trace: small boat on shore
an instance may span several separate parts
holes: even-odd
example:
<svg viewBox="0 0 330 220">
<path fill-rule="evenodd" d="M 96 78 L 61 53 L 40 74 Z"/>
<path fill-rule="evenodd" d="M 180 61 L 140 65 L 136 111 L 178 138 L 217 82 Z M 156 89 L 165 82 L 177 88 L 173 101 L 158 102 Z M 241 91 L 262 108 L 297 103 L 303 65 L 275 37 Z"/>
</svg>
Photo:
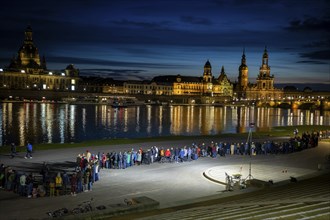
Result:
<svg viewBox="0 0 330 220">
<path fill-rule="evenodd" d="M 127 108 L 127 105 L 125 103 L 114 101 L 111 105 L 112 108 Z"/>
</svg>

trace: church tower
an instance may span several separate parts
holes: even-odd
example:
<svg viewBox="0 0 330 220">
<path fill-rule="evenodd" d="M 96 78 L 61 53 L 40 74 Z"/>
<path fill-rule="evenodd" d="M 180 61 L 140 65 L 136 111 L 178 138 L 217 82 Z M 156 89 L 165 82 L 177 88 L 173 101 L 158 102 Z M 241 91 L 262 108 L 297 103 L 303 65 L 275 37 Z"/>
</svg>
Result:
<svg viewBox="0 0 330 220">
<path fill-rule="evenodd" d="M 39 53 L 37 47 L 36 48 L 33 42 L 33 35 L 32 28 L 29 26 L 28 26 L 25 32 L 25 39 L 23 44 L 19 50 L 18 53 L 18 55 L 20 58 L 23 66 L 25 66 L 29 64 L 36 64 L 40 66 L 41 65 Z"/>
<path fill-rule="evenodd" d="M 270 72 L 270 67 L 268 64 L 268 58 L 269 60 L 267 48 L 265 47 L 262 59 L 262 64 L 259 70 L 259 74 L 257 78 L 257 88 L 260 90 L 270 90 L 274 89 L 274 78 L 273 74 L 271 77 Z"/>
<path fill-rule="evenodd" d="M 46 69 L 46 63 L 45 58 L 41 61 L 38 49 L 34 44 L 33 41 L 33 32 L 31 26 L 28 26 L 25 31 L 25 37 L 24 41 L 22 45 L 19 49 L 17 55 L 17 57 L 10 63 L 9 68 L 11 68 L 25 70 L 30 73 L 37 73 L 41 72 Z"/>
<path fill-rule="evenodd" d="M 248 83 L 248 66 L 246 64 L 245 47 L 243 50 L 243 53 L 241 61 L 241 65 L 239 67 L 239 71 L 238 82 L 239 90 L 244 91 L 247 89 Z"/>
<path fill-rule="evenodd" d="M 208 59 L 204 66 L 203 81 L 203 93 L 206 94 L 212 94 L 212 90 L 213 86 L 212 81 L 213 76 L 212 75 L 212 68 L 210 63 Z"/>
<path fill-rule="evenodd" d="M 203 81 L 204 82 L 211 82 L 212 80 L 212 68 L 210 63 L 208 59 L 204 66 Z"/>
</svg>

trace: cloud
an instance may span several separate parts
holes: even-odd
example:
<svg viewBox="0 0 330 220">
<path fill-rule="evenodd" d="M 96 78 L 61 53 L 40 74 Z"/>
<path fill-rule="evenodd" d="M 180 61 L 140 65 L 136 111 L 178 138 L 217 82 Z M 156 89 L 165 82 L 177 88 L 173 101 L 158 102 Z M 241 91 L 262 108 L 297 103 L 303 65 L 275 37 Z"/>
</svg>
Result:
<svg viewBox="0 0 330 220">
<path fill-rule="evenodd" d="M 204 25 L 208 26 L 212 24 L 212 22 L 208 19 L 199 17 L 187 16 L 183 16 L 181 17 L 181 21 L 182 21 L 186 23 L 197 25 Z"/>
<path fill-rule="evenodd" d="M 168 25 L 172 22 L 167 21 L 155 22 L 135 21 L 126 19 L 123 19 L 119 21 L 112 21 L 113 24 L 122 26 L 142 28 L 155 29 L 164 29 L 168 27 Z"/>
<path fill-rule="evenodd" d="M 80 69 L 80 75 L 83 76 L 92 76 L 109 78 L 110 77 L 116 80 L 146 80 L 150 78 L 149 75 L 147 78 L 145 73 L 147 72 L 146 70 L 138 69 Z"/>
<path fill-rule="evenodd" d="M 296 63 L 309 64 L 327 64 L 329 63 L 319 61 L 311 60 L 305 60 L 301 61 L 297 61 Z"/>
<path fill-rule="evenodd" d="M 322 40 L 314 41 L 310 43 L 303 45 L 303 47 L 314 48 L 320 48 L 318 47 L 325 48 L 330 48 L 330 39 L 326 39 L 328 40 Z"/>
<path fill-rule="evenodd" d="M 134 62 L 118 61 L 101 59 L 89 58 L 74 57 L 54 56 L 49 56 L 51 57 L 47 58 L 47 62 L 49 61 L 59 63 L 71 63 L 83 65 L 91 65 L 112 66 L 121 66 L 139 68 L 149 68 L 166 69 L 179 68 L 183 68 L 183 65 L 173 64 L 152 63 L 144 62 Z"/>
<path fill-rule="evenodd" d="M 330 60 L 330 49 L 326 49 L 328 50 L 322 50 L 310 52 L 301 53 L 300 56 L 300 57 L 305 58 L 307 58 L 315 60 Z"/>
<path fill-rule="evenodd" d="M 323 31 L 328 32 L 330 31 L 329 26 L 330 28 L 330 21 L 329 17 L 315 18 L 317 17 L 306 17 L 304 20 L 298 19 L 290 21 L 289 26 L 284 28 L 291 31 Z"/>
</svg>

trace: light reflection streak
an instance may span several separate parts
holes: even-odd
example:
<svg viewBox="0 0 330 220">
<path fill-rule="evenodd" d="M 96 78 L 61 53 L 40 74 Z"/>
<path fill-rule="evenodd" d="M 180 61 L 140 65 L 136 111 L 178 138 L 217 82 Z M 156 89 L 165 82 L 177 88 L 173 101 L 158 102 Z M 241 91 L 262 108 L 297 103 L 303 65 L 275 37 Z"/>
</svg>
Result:
<svg viewBox="0 0 330 220">
<path fill-rule="evenodd" d="M 42 137 L 46 136 L 47 131 L 46 128 L 46 105 L 47 104 L 43 103 L 41 105 L 41 118 L 40 116 L 41 123 L 42 133 Z"/>
<path fill-rule="evenodd" d="M 4 116 L 3 113 L 3 108 L 4 107 L 0 106 L 0 146 L 3 146 L 3 132 L 4 134 L 3 127 Z"/>
<path fill-rule="evenodd" d="M 75 135 L 75 130 L 76 114 L 76 105 L 70 105 L 69 121 L 69 122 L 70 138 L 74 139 Z"/>
<path fill-rule="evenodd" d="M 18 119 L 19 117 L 19 126 L 18 124 L 19 128 L 19 146 L 24 146 L 25 142 L 26 144 L 25 133 L 26 128 L 25 123 L 25 112 L 23 107 L 20 107 L 19 110 Z"/>
<path fill-rule="evenodd" d="M 198 117 L 198 123 L 199 133 L 202 129 L 202 108 L 199 108 Z"/>
<path fill-rule="evenodd" d="M 47 121 L 46 119 L 47 124 L 46 124 L 48 143 L 52 143 L 53 141 L 53 125 L 54 113 L 53 109 L 54 110 L 52 105 L 50 104 L 48 104 L 47 107 L 47 115 L 46 113 Z"/>
<path fill-rule="evenodd" d="M 140 106 L 138 106 L 136 112 L 136 125 L 135 130 L 136 132 L 140 132 Z"/>
<path fill-rule="evenodd" d="M 124 110 L 124 132 L 127 132 L 128 130 L 128 111 L 126 107 Z"/>
<path fill-rule="evenodd" d="M 117 132 L 117 128 L 118 118 L 119 110 L 115 108 L 113 111 L 113 130 L 115 134 Z"/>
<path fill-rule="evenodd" d="M 64 143 L 65 141 L 65 135 L 66 131 L 65 126 L 65 110 L 62 106 L 62 108 L 60 108 L 59 113 L 59 129 L 60 139 L 60 143 Z"/>
<path fill-rule="evenodd" d="M 38 125 L 40 124 L 38 120 L 39 119 L 38 112 L 38 105 L 35 103 L 31 104 L 28 104 L 27 106 L 27 110 L 28 110 L 26 114 L 26 129 L 27 133 L 30 133 L 30 126 L 28 126 L 29 124 L 29 120 L 32 120 L 33 124 L 31 133 L 32 132 L 38 129 Z M 32 111 L 33 117 L 31 118 L 29 113 L 30 109 L 31 107 L 32 109 Z M 28 139 L 29 139 L 32 137 L 28 137 Z M 31 141 L 32 140 L 27 140 L 27 141 Z"/>
<path fill-rule="evenodd" d="M 160 134 L 162 134 L 163 126 L 163 106 L 160 106 L 159 110 L 159 114 L 158 117 L 159 121 L 158 134 L 162 135 Z"/>
<path fill-rule="evenodd" d="M 86 108 L 83 108 L 82 111 L 82 127 L 84 132 L 86 132 Z"/>
<path fill-rule="evenodd" d="M 101 119 L 101 124 L 106 127 L 107 125 L 107 120 L 106 116 L 107 110 L 106 105 L 102 105 L 100 106 L 101 110 L 101 117 L 100 115 Z"/>
<path fill-rule="evenodd" d="M 147 107 L 147 130 L 146 128 L 147 134 L 149 134 L 151 133 L 151 107 L 149 104 Z"/>
</svg>

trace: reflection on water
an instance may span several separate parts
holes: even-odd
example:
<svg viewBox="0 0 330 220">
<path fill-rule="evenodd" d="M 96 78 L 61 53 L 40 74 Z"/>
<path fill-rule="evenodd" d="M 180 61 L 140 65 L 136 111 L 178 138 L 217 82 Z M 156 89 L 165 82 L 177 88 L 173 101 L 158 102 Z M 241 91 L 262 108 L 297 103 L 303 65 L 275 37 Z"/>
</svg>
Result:
<svg viewBox="0 0 330 220">
<path fill-rule="evenodd" d="M 42 103 L 44 104 L 32 103 L 2 103 L 0 106 L 0 146 L 6 145 L 13 141 L 19 145 L 24 145 L 28 140 L 34 143 L 54 143 L 77 142 L 85 140 L 100 139 L 127 138 L 178 135 L 211 135 L 225 133 L 237 133 L 248 132 L 250 122 L 255 123 L 255 130 L 267 130 L 274 126 L 311 125 L 330 125 L 330 111 L 322 112 L 318 111 L 282 109 L 276 108 L 234 107 L 192 106 L 140 106 L 118 109 L 112 108 L 106 105 L 75 105 Z"/>
</svg>

